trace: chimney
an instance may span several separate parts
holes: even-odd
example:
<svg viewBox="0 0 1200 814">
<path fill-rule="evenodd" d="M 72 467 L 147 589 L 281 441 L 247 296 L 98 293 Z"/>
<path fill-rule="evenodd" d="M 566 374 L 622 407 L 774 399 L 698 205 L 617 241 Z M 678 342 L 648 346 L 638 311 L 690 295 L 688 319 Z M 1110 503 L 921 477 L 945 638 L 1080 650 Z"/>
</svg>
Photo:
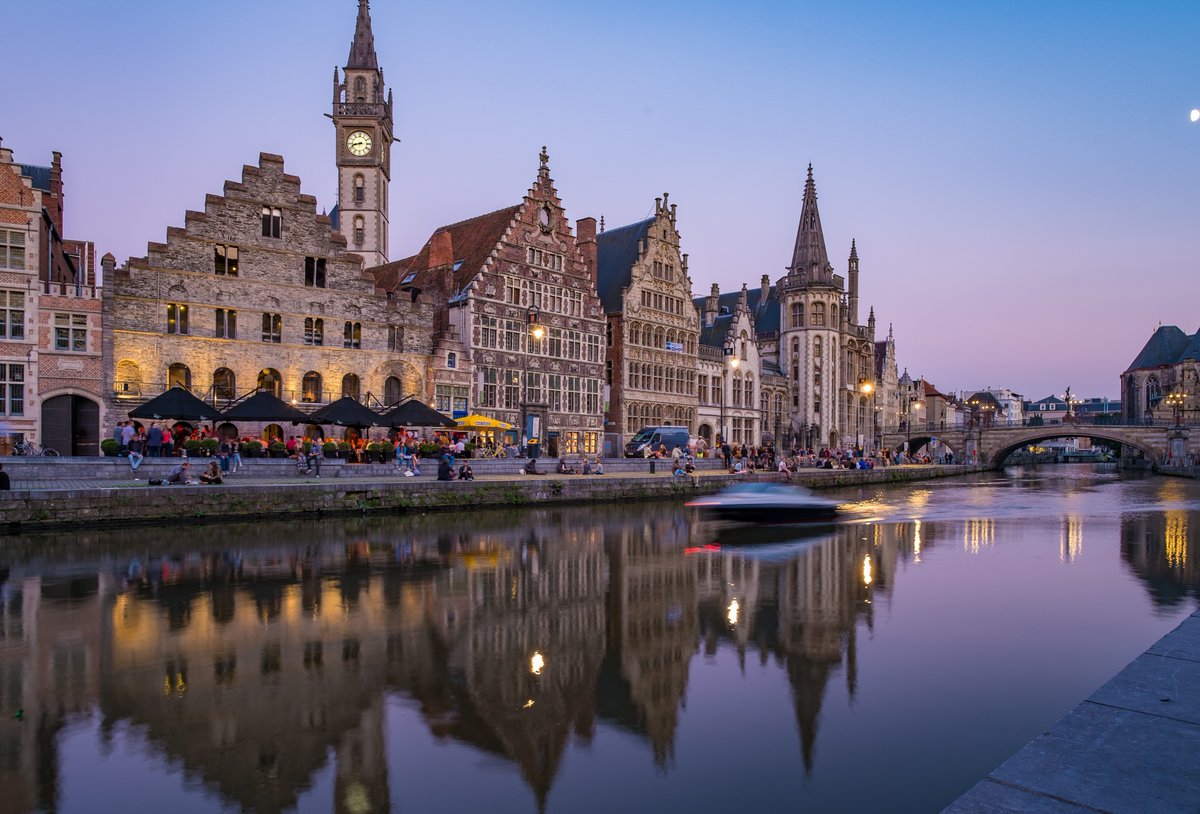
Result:
<svg viewBox="0 0 1200 814">
<path fill-rule="evenodd" d="M 110 253 L 106 253 L 101 259 L 101 273 L 100 278 L 95 281 L 95 286 L 99 288 L 103 286 L 107 281 L 111 279 L 115 269 L 115 257 Z"/>
<path fill-rule="evenodd" d="M 64 235 L 63 216 L 63 193 L 61 152 L 55 150 L 52 154 L 52 160 L 50 178 L 50 200 L 44 202 L 60 238 Z"/>
<path fill-rule="evenodd" d="M 576 244 L 585 261 L 587 272 L 591 280 L 593 290 L 596 290 L 597 280 L 598 246 L 596 239 L 597 231 L 597 220 L 592 217 L 585 217 L 576 221 Z"/>
<path fill-rule="evenodd" d="M 443 229 L 436 232 L 430 239 L 429 264 L 430 269 L 445 266 L 451 266 L 455 259 L 451 232 Z"/>
<path fill-rule="evenodd" d="M 713 283 L 711 287 L 711 294 L 705 299 L 704 320 L 704 327 L 711 327 L 715 322 L 718 313 L 719 293 L 719 287 L 717 283 Z"/>
<path fill-rule="evenodd" d="M 11 148 L 7 148 L 3 147 L 3 141 L 0 137 L 0 163 L 7 164 L 11 164 L 13 154 Z"/>
<path fill-rule="evenodd" d="M 765 309 L 768 301 L 770 285 L 770 278 L 768 274 L 763 274 L 760 283 L 760 298 L 758 306 L 759 311 Z"/>
</svg>

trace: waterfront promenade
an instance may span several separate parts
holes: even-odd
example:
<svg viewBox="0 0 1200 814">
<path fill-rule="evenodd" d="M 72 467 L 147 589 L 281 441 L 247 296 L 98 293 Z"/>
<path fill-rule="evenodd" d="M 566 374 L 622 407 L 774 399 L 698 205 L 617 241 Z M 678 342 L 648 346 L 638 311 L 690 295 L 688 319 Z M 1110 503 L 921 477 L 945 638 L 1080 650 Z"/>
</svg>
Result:
<svg viewBox="0 0 1200 814">
<path fill-rule="evenodd" d="M 1200 610 L 1188 618 L 1045 732 L 1011 757 L 946 809 L 946 814 L 979 814 L 995 812 L 1103 812 L 1137 814 L 1200 812 Z"/>
<path fill-rule="evenodd" d="M 455 510 L 488 506 L 516 506 L 549 503 L 586 503 L 687 497 L 748 479 L 783 480 L 778 472 L 763 472 L 751 475 L 731 475 L 711 460 L 691 477 L 673 478 L 669 462 L 660 462 L 651 473 L 648 460 L 606 462 L 606 475 L 519 474 L 518 462 L 471 461 L 477 470 L 475 481 L 437 481 L 430 465 L 421 477 L 404 477 L 385 465 L 323 467 L 321 480 L 314 475 L 298 475 L 292 462 L 260 461 L 220 485 L 148 486 L 148 478 L 160 478 L 176 461 L 154 461 L 141 469 L 135 481 L 127 465 L 95 458 L 77 463 L 39 461 L 22 472 L 22 466 L 6 466 L 13 479 L 13 490 L 0 499 L 0 533 L 18 533 L 34 529 L 105 524 L 156 523 L 305 514 Z M 978 467 L 925 465 L 880 468 L 873 470 L 799 470 L 794 482 L 816 488 L 923 480 L 979 472 Z"/>
</svg>

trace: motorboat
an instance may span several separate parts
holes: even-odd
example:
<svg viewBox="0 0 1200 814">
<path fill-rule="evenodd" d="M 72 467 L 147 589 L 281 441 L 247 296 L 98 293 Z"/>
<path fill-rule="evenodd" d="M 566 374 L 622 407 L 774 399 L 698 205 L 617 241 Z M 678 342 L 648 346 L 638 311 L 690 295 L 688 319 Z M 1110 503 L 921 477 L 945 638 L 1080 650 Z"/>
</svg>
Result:
<svg viewBox="0 0 1200 814">
<path fill-rule="evenodd" d="M 837 517 L 838 505 L 836 501 L 818 497 L 806 488 L 770 482 L 752 482 L 736 484 L 716 493 L 689 501 L 686 505 L 700 508 L 720 519 L 750 523 L 771 524 L 831 521 Z"/>
</svg>

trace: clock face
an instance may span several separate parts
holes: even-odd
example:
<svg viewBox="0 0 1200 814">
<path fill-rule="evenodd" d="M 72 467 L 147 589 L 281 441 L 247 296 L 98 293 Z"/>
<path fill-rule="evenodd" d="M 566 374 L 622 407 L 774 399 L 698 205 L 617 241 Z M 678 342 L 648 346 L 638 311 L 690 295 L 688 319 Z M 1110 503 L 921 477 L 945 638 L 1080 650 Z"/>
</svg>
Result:
<svg viewBox="0 0 1200 814">
<path fill-rule="evenodd" d="M 356 156 L 365 156 L 371 151 L 372 145 L 372 138 L 367 132 L 361 131 L 355 131 L 348 136 L 347 141 L 347 148 L 349 152 Z"/>
</svg>

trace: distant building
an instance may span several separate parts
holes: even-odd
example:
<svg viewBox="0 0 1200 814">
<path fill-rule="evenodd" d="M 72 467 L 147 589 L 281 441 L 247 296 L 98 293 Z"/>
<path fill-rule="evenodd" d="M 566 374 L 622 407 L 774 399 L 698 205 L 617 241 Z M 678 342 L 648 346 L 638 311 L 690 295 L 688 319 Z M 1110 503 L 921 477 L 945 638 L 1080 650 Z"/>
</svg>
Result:
<svg viewBox="0 0 1200 814">
<path fill-rule="evenodd" d="M 54 151 L 50 167 L 15 163 L 12 150 L 0 147 L 0 418 L 7 443 L 33 439 L 63 455 L 98 455 L 103 412 L 103 378 L 100 292 L 94 285 L 94 248 L 91 242 L 64 239 L 64 202 L 61 154 Z"/>
<path fill-rule="evenodd" d="M 1178 415 L 1180 419 L 1190 422 L 1200 420 L 1200 330 L 1189 336 L 1176 326 L 1159 326 L 1134 360 L 1121 376 L 1122 396 L 1122 413 L 1125 420 L 1135 422 L 1157 420 L 1170 420 Z M 1179 405 L 1169 403 L 1166 398 L 1172 394 L 1179 394 Z"/>
</svg>

